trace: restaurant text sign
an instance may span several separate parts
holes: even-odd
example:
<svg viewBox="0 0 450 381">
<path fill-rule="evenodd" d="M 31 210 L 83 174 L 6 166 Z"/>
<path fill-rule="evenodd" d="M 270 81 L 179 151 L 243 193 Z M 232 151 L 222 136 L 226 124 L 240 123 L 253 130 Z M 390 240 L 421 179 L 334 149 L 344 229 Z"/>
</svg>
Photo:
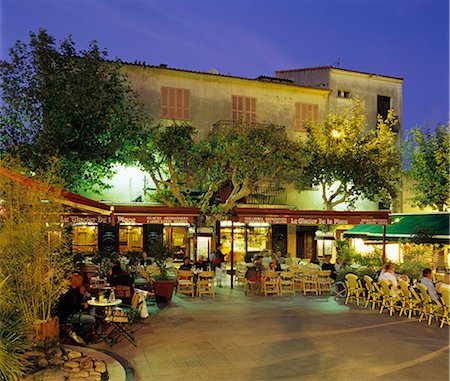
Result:
<svg viewBox="0 0 450 381">
<path fill-rule="evenodd" d="M 76 216 L 73 215 L 69 216 L 62 216 L 62 222 L 65 223 L 71 224 L 88 225 L 96 225 L 99 223 L 111 223 L 111 218 L 108 216 Z"/>
<path fill-rule="evenodd" d="M 280 224 L 303 225 L 356 225 L 363 224 L 386 225 L 390 225 L 390 220 L 381 218 L 372 218 L 350 217 L 349 218 L 337 217 L 327 218 L 329 217 L 283 217 L 261 216 L 239 216 L 239 222 L 248 223 L 261 223 Z"/>
<path fill-rule="evenodd" d="M 117 219 L 119 224 L 127 225 L 140 224 L 164 224 L 168 223 L 173 224 L 191 224 L 193 221 L 193 217 L 189 216 L 118 216 Z"/>
</svg>

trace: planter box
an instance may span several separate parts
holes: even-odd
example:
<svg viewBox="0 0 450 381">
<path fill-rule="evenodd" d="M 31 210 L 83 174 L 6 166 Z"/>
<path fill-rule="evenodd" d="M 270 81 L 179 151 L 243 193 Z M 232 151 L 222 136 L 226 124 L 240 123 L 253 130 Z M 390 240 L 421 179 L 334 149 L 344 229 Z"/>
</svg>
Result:
<svg viewBox="0 0 450 381">
<path fill-rule="evenodd" d="M 48 344 L 59 341 L 59 317 L 55 317 L 48 321 L 38 321 L 34 322 L 33 326 L 34 330 L 34 339 L 36 343 Z"/>
<path fill-rule="evenodd" d="M 159 303 L 168 303 L 171 301 L 176 282 L 173 280 L 157 280 L 159 281 L 155 281 L 153 285 L 155 294 L 156 302 Z"/>
</svg>

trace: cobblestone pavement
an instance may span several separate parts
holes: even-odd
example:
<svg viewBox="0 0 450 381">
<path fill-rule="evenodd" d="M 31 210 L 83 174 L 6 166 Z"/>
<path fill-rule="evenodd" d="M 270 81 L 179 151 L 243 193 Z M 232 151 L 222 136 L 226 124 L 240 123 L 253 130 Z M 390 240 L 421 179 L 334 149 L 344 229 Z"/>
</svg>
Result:
<svg viewBox="0 0 450 381">
<path fill-rule="evenodd" d="M 126 341 L 121 341 L 114 346 L 110 350 L 125 358 L 135 368 L 137 381 L 190 380 L 362 380 L 422 380 L 449 381 L 449 329 L 441 328 L 435 323 L 430 326 L 415 319 L 393 316 L 352 304 L 348 306 L 338 302 L 329 296 L 309 296 L 281 297 L 245 296 L 241 288 L 232 289 L 225 287 L 219 289 L 215 299 L 206 298 L 174 297 L 172 303 L 146 320 L 136 324 L 135 329 L 138 346 L 134 347 Z M 108 347 L 104 344 L 96 344 L 96 348 Z"/>
</svg>

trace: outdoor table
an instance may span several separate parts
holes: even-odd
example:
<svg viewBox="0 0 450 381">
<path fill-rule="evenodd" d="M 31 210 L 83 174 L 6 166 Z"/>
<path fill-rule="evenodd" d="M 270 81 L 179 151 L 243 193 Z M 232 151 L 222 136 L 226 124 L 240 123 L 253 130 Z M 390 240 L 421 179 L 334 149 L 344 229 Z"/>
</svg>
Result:
<svg viewBox="0 0 450 381">
<path fill-rule="evenodd" d="M 120 299 L 115 299 L 111 301 L 106 298 L 105 299 L 101 301 L 96 299 L 92 299 L 87 302 L 90 306 L 103 308 L 112 307 L 116 306 L 122 303 L 122 300 Z"/>
<path fill-rule="evenodd" d="M 87 302 L 89 306 L 96 308 L 99 308 L 104 310 L 121 304 L 123 300 L 119 299 L 109 300 L 106 297 L 105 299 L 101 301 L 97 299 L 92 299 Z M 99 319 L 101 331 L 104 333 L 100 336 L 102 336 L 100 340 L 107 340 L 109 335 L 105 334 L 106 330 L 105 325 L 105 318 L 106 314 L 104 313 L 103 313 L 99 316 L 96 314 Z"/>
</svg>

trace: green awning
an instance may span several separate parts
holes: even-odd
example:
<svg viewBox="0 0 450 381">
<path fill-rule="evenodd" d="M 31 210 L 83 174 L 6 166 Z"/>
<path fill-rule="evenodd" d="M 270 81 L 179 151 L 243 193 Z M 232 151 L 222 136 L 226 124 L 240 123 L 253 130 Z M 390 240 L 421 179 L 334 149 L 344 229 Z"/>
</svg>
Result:
<svg viewBox="0 0 450 381">
<path fill-rule="evenodd" d="M 449 244 L 450 239 L 449 226 L 449 222 L 450 214 L 445 212 L 440 213 L 406 214 L 392 214 L 392 225 L 386 225 L 386 241 L 410 240 L 419 243 L 434 243 Z M 383 225 L 359 225 L 344 232 L 343 236 L 349 238 L 378 239 L 383 239 Z"/>
</svg>

